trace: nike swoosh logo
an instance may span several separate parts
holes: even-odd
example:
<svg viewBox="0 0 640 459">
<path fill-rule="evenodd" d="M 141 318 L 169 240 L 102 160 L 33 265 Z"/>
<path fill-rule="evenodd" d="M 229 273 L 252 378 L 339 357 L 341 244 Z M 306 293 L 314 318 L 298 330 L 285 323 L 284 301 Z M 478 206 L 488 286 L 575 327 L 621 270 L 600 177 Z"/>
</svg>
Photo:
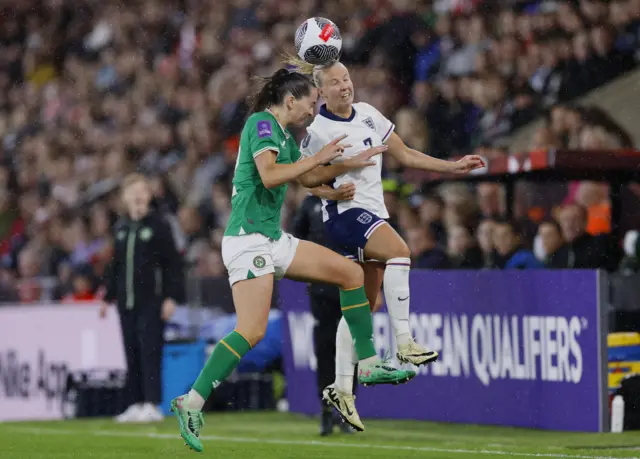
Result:
<svg viewBox="0 0 640 459">
<path fill-rule="evenodd" d="M 398 301 L 404 301 L 408 299 L 410 297 L 408 296 L 404 298 L 402 298 L 398 297 Z"/>
<path fill-rule="evenodd" d="M 345 410 L 348 415 L 351 416 L 353 415 L 353 412 L 348 408 L 349 407 L 345 405 Z"/>
<path fill-rule="evenodd" d="M 282 145 L 283 147 L 286 145 L 286 141 L 282 141 L 281 143 L 281 147 Z"/>
</svg>

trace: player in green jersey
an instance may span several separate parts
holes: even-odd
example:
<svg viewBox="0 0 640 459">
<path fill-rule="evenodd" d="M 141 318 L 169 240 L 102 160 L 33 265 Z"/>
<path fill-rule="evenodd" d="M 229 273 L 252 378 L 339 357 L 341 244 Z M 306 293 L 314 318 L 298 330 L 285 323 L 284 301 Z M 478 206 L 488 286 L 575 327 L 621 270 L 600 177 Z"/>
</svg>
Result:
<svg viewBox="0 0 640 459">
<path fill-rule="evenodd" d="M 372 318 L 364 287 L 364 273 L 359 265 L 326 248 L 308 241 L 299 240 L 281 230 L 280 217 L 288 182 L 295 180 L 307 188 L 319 186 L 346 172 L 374 165 L 372 157 L 386 150 L 385 146 L 371 148 L 353 157 L 331 165 L 326 164 L 340 157 L 346 145 L 341 143 L 347 136 L 341 136 L 328 144 L 312 157 L 302 158 L 296 142 L 287 129 L 288 125 L 299 125 L 314 114 L 317 92 L 309 77 L 282 69 L 266 80 L 254 99 L 253 112 L 243 128 L 233 181 L 232 210 L 222 243 L 222 257 L 229 274 L 237 317 L 236 329 L 219 342 L 189 393 L 172 400 L 171 406 L 178 419 L 182 436 L 188 446 L 197 451 L 203 451 L 200 433 L 203 422 L 201 410 L 214 388 L 227 378 L 245 354 L 262 339 L 266 330 L 273 288 L 273 280 L 284 277 L 307 282 L 322 282 L 340 287 L 341 308 L 353 337 L 360 367 L 359 381 L 367 385 L 403 383 L 415 376 L 415 372 L 395 369 L 380 361 L 374 348 Z M 345 419 L 358 430 L 364 430 L 350 397 L 334 401 L 344 405 Z"/>
</svg>

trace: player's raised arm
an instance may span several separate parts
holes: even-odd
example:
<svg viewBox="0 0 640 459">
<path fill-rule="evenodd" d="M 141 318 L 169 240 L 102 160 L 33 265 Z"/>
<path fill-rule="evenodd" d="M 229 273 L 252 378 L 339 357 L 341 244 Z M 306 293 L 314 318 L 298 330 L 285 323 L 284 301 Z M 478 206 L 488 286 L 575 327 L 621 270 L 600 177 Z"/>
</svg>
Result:
<svg viewBox="0 0 640 459">
<path fill-rule="evenodd" d="M 352 170 L 360 169 L 364 167 L 372 166 L 376 164 L 371 158 L 382 153 L 388 149 L 385 145 L 367 149 L 355 156 L 340 162 L 322 167 L 318 167 L 306 173 L 298 178 L 299 183 L 307 188 L 314 188 L 327 183 L 333 179 Z M 329 147 L 336 142 L 342 142 L 347 136 L 343 135 L 335 139 L 325 146 L 321 148 L 317 145 L 319 140 L 310 134 L 303 140 L 301 153 L 304 158 L 315 157 L 321 155 L 324 149 Z M 352 145 L 342 145 L 343 149 Z"/>
<path fill-rule="evenodd" d="M 280 164 L 276 163 L 278 152 L 275 150 L 267 150 L 268 154 L 261 154 L 255 157 L 256 166 L 266 189 L 274 188 L 297 179 L 325 162 L 329 162 L 342 154 L 342 149 L 340 145 L 333 145 L 321 155 L 305 158 L 291 164 Z M 313 183 L 311 187 L 319 185 L 325 182 Z"/>
<path fill-rule="evenodd" d="M 474 155 L 468 155 L 457 161 L 448 161 L 435 158 L 408 147 L 394 131 L 388 138 L 387 143 L 391 155 L 405 167 L 425 170 L 437 172 L 454 173 L 466 173 L 485 166 L 484 162 L 480 156 Z"/>
</svg>

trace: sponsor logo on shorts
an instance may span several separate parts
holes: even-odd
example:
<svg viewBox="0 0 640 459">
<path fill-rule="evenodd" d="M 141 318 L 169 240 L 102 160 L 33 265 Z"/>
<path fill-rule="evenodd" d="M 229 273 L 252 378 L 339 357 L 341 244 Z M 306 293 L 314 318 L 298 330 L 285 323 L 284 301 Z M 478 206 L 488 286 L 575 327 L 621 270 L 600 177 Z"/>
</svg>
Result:
<svg viewBox="0 0 640 459">
<path fill-rule="evenodd" d="M 369 224 L 372 220 L 373 219 L 372 215 L 366 212 L 364 212 L 357 217 L 357 221 L 362 224 Z"/>
<path fill-rule="evenodd" d="M 253 264 L 256 268 L 261 269 L 265 267 L 266 263 L 264 257 L 260 256 L 256 256 L 253 260 Z"/>
</svg>

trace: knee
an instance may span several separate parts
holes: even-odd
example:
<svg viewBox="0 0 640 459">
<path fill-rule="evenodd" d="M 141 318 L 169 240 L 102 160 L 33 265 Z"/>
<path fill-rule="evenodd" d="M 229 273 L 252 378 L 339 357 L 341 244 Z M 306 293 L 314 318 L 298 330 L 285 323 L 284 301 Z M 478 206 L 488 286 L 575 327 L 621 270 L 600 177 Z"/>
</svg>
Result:
<svg viewBox="0 0 640 459">
<path fill-rule="evenodd" d="M 339 286 L 342 290 L 348 289 L 352 289 L 364 286 L 364 271 L 357 263 L 353 262 L 348 262 L 348 263 L 343 271 L 344 271 L 340 277 Z"/>
<path fill-rule="evenodd" d="M 266 325 L 258 324 L 254 325 L 244 326 L 245 327 L 237 326 L 236 331 L 241 335 L 248 341 L 251 347 L 255 347 L 264 337 L 266 332 Z"/>
<path fill-rule="evenodd" d="M 407 245 L 408 244 L 401 244 L 403 245 L 399 248 L 398 253 L 395 258 L 407 258 L 411 259 L 411 251 Z"/>
<path fill-rule="evenodd" d="M 406 243 L 399 245 L 399 247 L 394 251 L 394 255 L 393 258 L 411 258 L 411 252 L 409 248 Z"/>
</svg>

